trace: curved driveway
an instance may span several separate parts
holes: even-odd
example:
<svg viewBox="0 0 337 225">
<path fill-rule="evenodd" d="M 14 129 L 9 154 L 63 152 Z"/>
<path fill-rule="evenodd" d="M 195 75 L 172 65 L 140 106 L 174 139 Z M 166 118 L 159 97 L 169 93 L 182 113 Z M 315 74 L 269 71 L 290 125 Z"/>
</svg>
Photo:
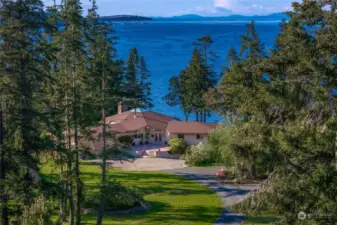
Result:
<svg viewBox="0 0 337 225">
<path fill-rule="evenodd" d="M 112 160 L 107 162 L 114 166 L 112 167 L 123 169 L 121 170 L 144 171 L 160 171 L 169 173 L 184 177 L 195 181 L 204 185 L 208 187 L 217 193 L 220 197 L 224 205 L 224 209 L 221 215 L 215 224 L 218 225 L 238 225 L 242 224 L 244 217 L 242 214 L 232 213 L 227 210 L 228 207 L 239 202 L 242 199 L 248 194 L 248 192 L 254 188 L 256 184 L 247 184 L 238 186 L 234 185 L 227 184 L 221 181 L 217 180 L 215 174 L 221 168 L 187 168 L 183 160 L 166 159 L 158 158 L 141 158 L 131 162 L 124 162 L 116 161 Z M 99 160 L 94 160 L 91 162 L 99 162 Z"/>
<path fill-rule="evenodd" d="M 217 180 L 215 174 L 219 168 L 180 168 L 182 169 L 164 170 L 162 172 L 166 172 L 181 176 L 195 181 L 204 185 L 208 187 L 217 193 L 220 197 L 224 205 L 224 209 L 221 215 L 218 219 L 215 224 L 218 225 L 238 225 L 242 224 L 244 219 L 244 215 L 240 214 L 234 213 L 229 212 L 227 208 L 232 205 L 237 203 L 245 197 L 251 189 L 252 190 L 255 186 L 255 184 L 248 184 L 239 186 L 227 184 L 222 181 Z"/>
</svg>

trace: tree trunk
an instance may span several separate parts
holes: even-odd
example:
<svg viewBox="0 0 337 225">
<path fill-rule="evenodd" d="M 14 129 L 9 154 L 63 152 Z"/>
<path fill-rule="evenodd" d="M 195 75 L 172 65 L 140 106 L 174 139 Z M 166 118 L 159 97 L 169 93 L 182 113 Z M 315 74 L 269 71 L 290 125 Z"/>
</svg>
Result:
<svg viewBox="0 0 337 225">
<path fill-rule="evenodd" d="M 76 87 L 75 74 L 75 64 L 74 62 L 73 69 L 73 112 L 74 130 L 74 134 L 75 154 L 75 166 L 74 170 L 75 174 L 75 209 L 76 221 L 76 225 L 81 225 L 81 210 L 80 205 L 81 191 L 81 187 L 79 168 L 79 151 L 78 130 L 78 119 L 77 110 L 78 104 Z"/>
<path fill-rule="evenodd" d="M 199 122 L 199 113 L 200 112 L 196 111 L 196 121 Z"/>
<path fill-rule="evenodd" d="M 69 198 L 69 225 L 74 225 L 75 220 L 74 209 L 74 204 L 73 189 L 72 178 L 70 178 L 69 181 L 68 185 L 69 189 L 68 200 Z M 70 172 L 72 171 L 71 166 L 72 168 L 72 161 L 71 157 L 68 161 L 68 168 L 71 168 L 67 170 Z M 71 173 L 70 176 L 72 176 Z"/>
<path fill-rule="evenodd" d="M 56 224 L 62 224 L 62 222 L 66 222 L 66 207 L 67 199 L 66 194 L 68 190 L 67 189 L 66 181 L 65 183 L 63 180 L 64 173 L 63 166 L 61 166 L 61 176 L 60 174 L 62 181 L 61 187 L 60 200 L 60 209 L 58 221 L 57 220 Z"/>
<path fill-rule="evenodd" d="M 207 121 L 207 117 L 208 111 L 206 109 L 204 112 L 204 120 L 205 124 Z"/>
<path fill-rule="evenodd" d="M 72 161 L 73 159 L 71 149 L 71 140 L 70 119 L 70 113 L 69 106 L 68 95 L 66 94 L 67 120 L 67 135 L 68 133 L 67 140 L 67 146 L 68 150 L 67 159 L 67 181 L 68 185 L 67 185 L 69 189 L 68 192 L 69 208 L 69 225 L 74 225 L 74 206 L 73 191 L 72 172 Z"/>
<path fill-rule="evenodd" d="M 251 166 L 251 176 L 254 178 L 257 176 L 256 167 L 254 164 L 252 165 Z"/>
<path fill-rule="evenodd" d="M 4 153 L 5 153 L 4 149 L 2 145 L 4 140 L 4 133 L 3 118 L 3 114 L 2 107 L 0 104 L 0 197 L 1 211 L 0 224 L 3 225 L 9 225 L 9 220 L 7 204 L 7 197 L 4 191 L 4 187 L 3 186 L 6 175 L 5 155 Z"/>
<path fill-rule="evenodd" d="M 102 93 L 102 119 L 103 123 L 102 130 L 103 146 L 102 153 L 102 181 L 101 188 L 100 201 L 100 205 L 96 225 L 102 225 L 104 215 L 106 198 L 105 198 L 106 180 L 106 123 L 105 104 L 105 76 L 104 69 L 103 67 L 102 81 L 102 85 L 101 89 Z"/>
<path fill-rule="evenodd" d="M 188 112 L 184 110 L 185 121 L 187 122 L 189 119 L 189 113 Z"/>
<path fill-rule="evenodd" d="M 200 111 L 200 122 L 203 122 L 203 111 Z"/>
</svg>

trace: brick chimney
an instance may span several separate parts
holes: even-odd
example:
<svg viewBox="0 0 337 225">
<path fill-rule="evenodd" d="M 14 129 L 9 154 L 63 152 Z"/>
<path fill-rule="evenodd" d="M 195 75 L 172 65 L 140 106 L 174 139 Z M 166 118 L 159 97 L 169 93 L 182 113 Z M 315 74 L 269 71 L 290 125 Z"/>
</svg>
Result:
<svg viewBox="0 0 337 225">
<path fill-rule="evenodd" d="M 127 106 L 125 105 L 121 102 L 119 103 L 118 104 L 118 114 L 120 114 L 126 111 L 127 111 Z"/>
</svg>

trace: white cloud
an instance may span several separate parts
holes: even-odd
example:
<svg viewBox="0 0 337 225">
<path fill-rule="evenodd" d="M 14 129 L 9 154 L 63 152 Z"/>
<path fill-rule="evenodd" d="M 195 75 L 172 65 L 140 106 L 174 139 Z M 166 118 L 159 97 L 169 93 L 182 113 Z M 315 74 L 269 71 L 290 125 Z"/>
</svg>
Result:
<svg viewBox="0 0 337 225">
<path fill-rule="evenodd" d="M 204 16 L 224 16 L 229 15 L 233 12 L 232 11 L 222 7 L 204 7 L 196 6 L 198 7 L 191 8 L 184 10 L 183 10 L 170 14 L 170 16 L 175 15 L 192 14 L 196 14 Z"/>
<path fill-rule="evenodd" d="M 266 14 L 283 11 L 285 9 L 289 10 L 290 8 L 290 4 L 289 0 L 278 0 L 277 2 L 268 0 L 214 0 L 214 7 L 228 9 L 226 10 L 230 10 L 235 14 Z"/>
</svg>

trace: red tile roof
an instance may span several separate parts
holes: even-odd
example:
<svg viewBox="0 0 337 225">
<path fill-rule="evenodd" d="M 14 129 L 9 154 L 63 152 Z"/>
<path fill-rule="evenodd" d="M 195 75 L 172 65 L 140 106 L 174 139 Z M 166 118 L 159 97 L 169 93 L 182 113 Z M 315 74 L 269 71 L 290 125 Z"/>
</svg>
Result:
<svg viewBox="0 0 337 225">
<path fill-rule="evenodd" d="M 185 122 L 179 121 L 176 118 L 153 112 L 134 112 L 128 111 L 120 114 L 114 115 L 106 118 L 107 124 L 108 124 L 107 128 L 110 132 L 114 131 L 119 133 L 123 133 L 136 131 L 147 127 L 151 129 L 162 130 L 166 130 L 171 133 L 190 134 L 207 134 L 216 128 L 217 124 L 196 122 Z M 99 133 L 100 128 L 96 129 Z"/>
<path fill-rule="evenodd" d="M 128 111 L 123 113 L 111 116 L 106 118 L 108 124 L 108 128 L 110 131 L 114 131 L 122 133 L 135 131 L 146 127 L 159 130 L 166 130 L 167 126 L 170 121 L 177 120 L 176 118 L 171 117 L 161 114 L 153 112 L 132 112 Z"/>
<path fill-rule="evenodd" d="M 217 124 L 196 122 L 189 122 L 177 121 L 173 121 L 168 124 L 167 131 L 171 133 L 186 134 L 208 134 L 214 130 L 217 126 Z"/>
</svg>

